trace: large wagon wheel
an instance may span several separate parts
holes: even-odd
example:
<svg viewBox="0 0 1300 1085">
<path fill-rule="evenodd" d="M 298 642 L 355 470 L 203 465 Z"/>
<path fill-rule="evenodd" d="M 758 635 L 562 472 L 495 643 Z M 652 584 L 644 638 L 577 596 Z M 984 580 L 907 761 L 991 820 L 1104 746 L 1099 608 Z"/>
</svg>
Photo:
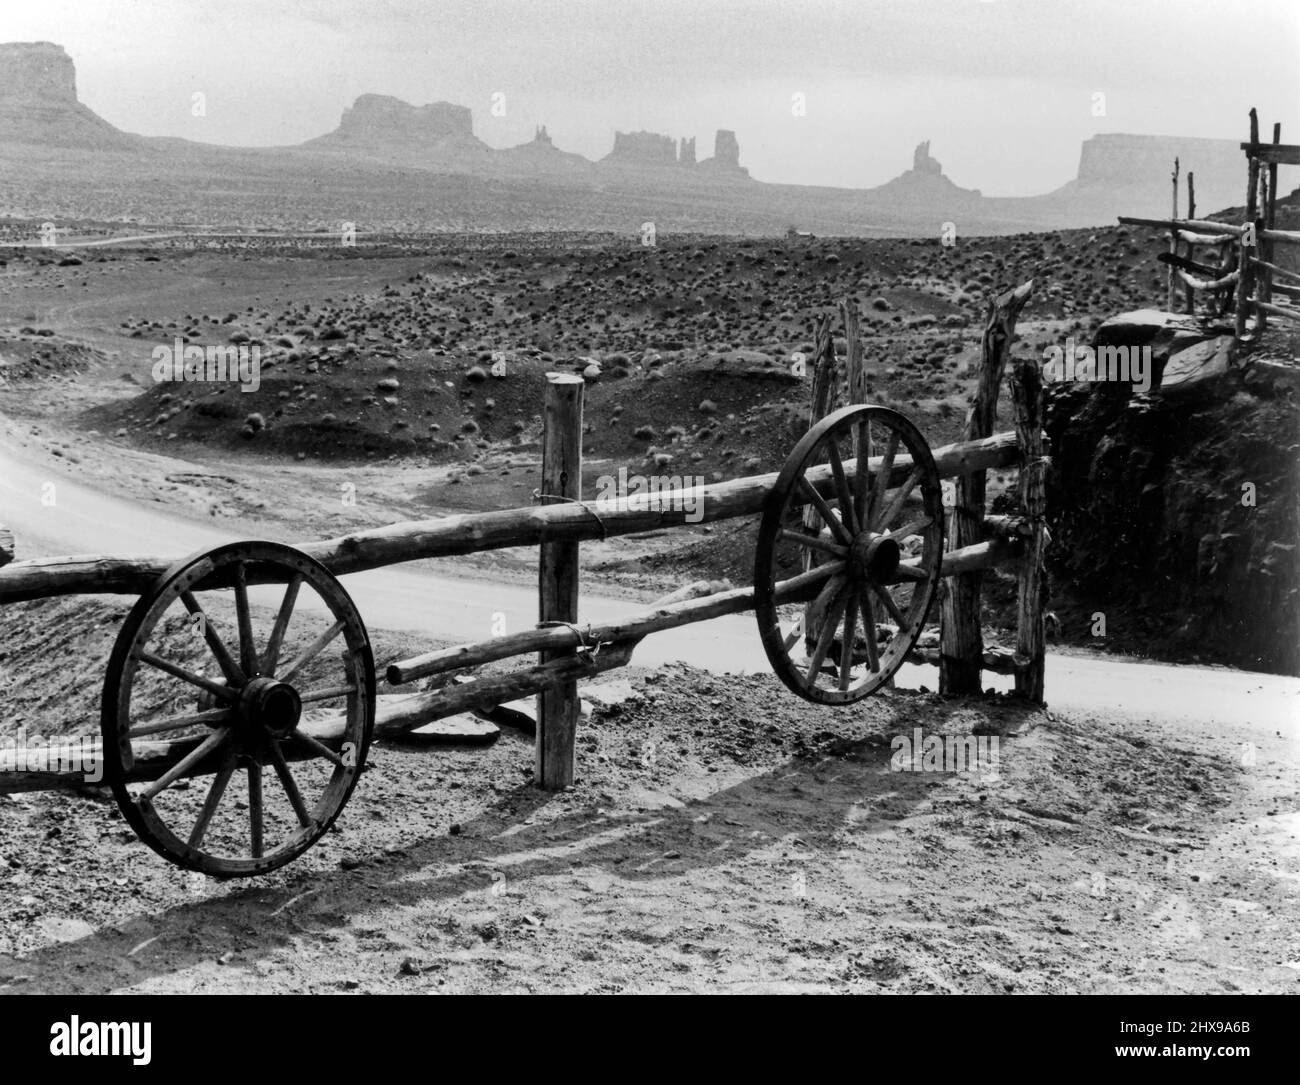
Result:
<svg viewBox="0 0 1300 1085">
<path fill-rule="evenodd" d="M 162 856 L 181 867 L 223 877 L 266 873 L 294 859 L 324 835 L 344 807 L 365 761 L 373 727 L 376 695 L 372 653 L 366 629 L 350 597 L 324 566 L 286 545 L 243 541 L 193 555 L 172 567 L 128 614 L 111 654 L 103 691 L 101 720 L 106 774 L 120 809 L 139 837 Z M 228 786 L 239 776 L 246 777 L 246 789 Z"/>
<path fill-rule="evenodd" d="M 756 613 L 764 647 L 775 673 L 798 695 L 821 704 L 850 704 L 872 693 L 893 676 L 920 634 L 939 580 L 943 525 L 940 481 L 931 452 L 919 430 L 904 415 L 881 406 L 855 405 L 837 410 L 813 426 L 792 451 L 764 505 L 754 573 Z M 857 456 L 878 453 L 878 462 L 871 472 L 856 470 Z"/>
</svg>

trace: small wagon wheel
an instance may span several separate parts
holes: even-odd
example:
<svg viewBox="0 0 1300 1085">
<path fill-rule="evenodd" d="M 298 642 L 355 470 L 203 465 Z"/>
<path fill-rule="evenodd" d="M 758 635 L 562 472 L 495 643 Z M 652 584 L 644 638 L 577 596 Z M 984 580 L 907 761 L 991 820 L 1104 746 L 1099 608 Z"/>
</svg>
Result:
<svg viewBox="0 0 1300 1085">
<path fill-rule="evenodd" d="M 167 860 L 185 868 L 224 877 L 260 874 L 280 867 L 305 851 L 328 830 L 348 800 L 366 758 L 374 720 L 376 692 L 372 653 L 366 629 L 348 594 L 323 565 L 286 545 L 255 541 L 230 544 L 186 558 L 168 570 L 129 612 L 110 657 L 101 706 L 105 772 L 121 811 L 139 837 Z M 242 776 L 247 787 L 232 786 Z"/>
<path fill-rule="evenodd" d="M 879 406 L 853 405 L 835 411 L 813 426 L 792 451 L 766 501 L 760 527 L 754 574 L 756 614 L 764 647 L 774 671 L 792 691 L 817 704 L 849 704 L 872 693 L 892 677 L 919 636 L 939 582 L 943 528 L 940 480 L 929 447 L 918 429 L 901 413 Z M 856 471 L 857 457 L 875 454 L 871 471 Z"/>
</svg>

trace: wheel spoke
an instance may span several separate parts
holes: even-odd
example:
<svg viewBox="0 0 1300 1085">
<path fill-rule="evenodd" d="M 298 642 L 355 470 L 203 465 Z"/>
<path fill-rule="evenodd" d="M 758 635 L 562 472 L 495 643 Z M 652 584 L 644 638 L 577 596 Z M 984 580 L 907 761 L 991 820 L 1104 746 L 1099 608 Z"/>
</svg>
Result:
<svg viewBox="0 0 1300 1085">
<path fill-rule="evenodd" d="M 911 492 L 922 479 L 923 473 L 921 467 L 915 467 L 909 474 L 903 486 L 899 488 L 894 497 L 880 517 L 876 525 L 877 530 L 883 528 L 891 522 L 903 506 Z"/>
<path fill-rule="evenodd" d="M 204 637 L 223 674 L 231 685 L 243 685 L 246 679 L 244 673 L 235 661 L 214 627 L 211 620 L 198 601 L 191 592 L 183 592 L 180 597 L 190 615 L 199 615 L 202 622 Z"/>
<path fill-rule="evenodd" d="M 303 574 L 296 574 L 286 585 L 284 596 L 272 630 L 261 668 L 263 674 L 273 675 L 276 667 L 289 621 L 294 609 L 300 588 L 304 580 Z"/>
<path fill-rule="evenodd" d="M 290 738 L 300 743 L 339 768 L 348 768 L 340 755 L 314 737 L 299 730 L 291 732 Z"/>
<path fill-rule="evenodd" d="M 797 481 L 800 490 L 814 506 L 823 520 L 840 541 L 847 547 L 852 541 L 852 536 L 821 495 L 808 481 L 805 476 L 800 475 Z"/>
<path fill-rule="evenodd" d="M 232 750 L 223 764 L 216 774 L 205 798 L 203 806 L 188 839 L 188 846 L 197 849 L 201 844 L 211 820 L 218 808 L 227 786 L 235 770 L 237 763 L 237 754 Z"/>
<path fill-rule="evenodd" d="M 899 432 L 891 429 L 881 463 L 875 477 L 870 511 L 867 526 L 867 530 L 877 530 L 878 517 L 884 502 L 900 438 Z"/>
<path fill-rule="evenodd" d="M 272 739 L 270 747 L 270 754 L 275 771 L 301 826 L 310 828 L 314 823 L 307 810 L 295 781 L 278 743 Z"/>
<path fill-rule="evenodd" d="M 352 684 L 346 684 L 308 692 L 300 695 L 300 703 L 305 704 L 320 701 L 334 699 L 355 692 L 358 686 Z"/>
<path fill-rule="evenodd" d="M 843 574 L 847 564 L 842 560 L 836 560 L 816 567 L 787 580 L 778 582 L 774 589 L 774 595 L 777 602 L 782 603 L 803 601 L 808 590 L 827 578 Z"/>
<path fill-rule="evenodd" d="M 261 766 L 258 762 L 254 761 L 248 765 L 247 771 L 248 779 L 249 801 L 250 839 L 252 857 L 261 858 L 263 854 L 263 798 Z"/>
<path fill-rule="evenodd" d="M 128 731 L 128 736 L 134 738 L 200 724 L 210 725 L 228 722 L 232 711 L 225 708 L 186 716 L 176 717 L 135 727 Z"/>
<path fill-rule="evenodd" d="M 134 654 L 136 659 L 207 691 L 222 700 L 233 701 L 237 698 L 237 692 L 229 687 L 196 674 L 153 653 L 145 651 L 139 651 Z"/>
<path fill-rule="evenodd" d="M 225 742 L 229 736 L 231 729 L 223 727 L 210 735 L 180 761 L 142 791 L 142 797 L 150 801 L 174 782 L 183 776 L 200 761 Z"/>
<path fill-rule="evenodd" d="M 856 535 L 861 529 L 857 512 L 852 500 L 838 445 L 832 434 L 825 443 L 840 506 L 841 518 L 851 533 Z"/>
<path fill-rule="evenodd" d="M 843 558 L 847 555 L 848 551 L 846 547 L 828 541 L 818 536 L 812 536 L 788 529 L 781 529 L 779 538 L 793 541 L 801 546 L 826 553 L 836 557 Z"/>
<path fill-rule="evenodd" d="M 844 610 L 844 594 L 842 590 L 832 605 L 831 611 L 823 622 L 813 654 L 809 659 L 805 680 L 807 686 L 815 686 L 817 676 L 830 648 L 833 637 Z"/>
<path fill-rule="evenodd" d="M 869 584 L 870 588 L 882 602 L 890 615 L 898 626 L 900 631 L 906 627 L 907 622 L 886 587 L 875 584 Z"/>
<path fill-rule="evenodd" d="M 933 523 L 932 519 L 927 515 L 918 518 L 898 528 L 886 533 L 888 537 L 896 539 L 904 539 L 909 536 L 918 533 Z"/>
<path fill-rule="evenodd" d="M 898 565 L 896 571 L 896 575 L 902 579 L 914 581 L 924 581 L 929 579 L 929 573 L 918 564 L 912 564 L 904 562 Z"/>
<path fill-rule="evenodd" d="M 288 682 L 305 666 L 311 662 L 344 628 L 346 623 L 340 619 L 307 647 L 290 665 L 283 674 L 276 676 L 282 681 Z"/>
<path fill-rule="evenodd" d="M 868 496 L 868 484 L 870 480 L 870 461 L 872 438 L 871 424 L 869 418 L 855 426 L 855 470 L 853 484 L 854 507 L 857 512 L 859 530 L 867 530 L 869 526 L 869 514 L 871 506 Z"/>
<path fill-rule="evenodd" d="M 839 673 L 839 688 L 841 692 L 847 691 L 851 678 L 851 674 L 855 621 L 856 602 L 853 593 L 849 593 L 846 604 L 842 634 Z"/>
<path fill-rule="evenodd" d="M 241 561 L 235 563 L 233 568 L 234 580 L 234 592 L 240 641 L 241 665 L 246 675 L 251 677 L 257 673 L 257 653 L 253 637 L 247 589 L 247 575 L 246 564 Z"/>
<path fill-rule="evenodd" d="M 859 602 L 864 630 L 869 667 L 872 672 L 878 671 L 880 667 L 874 606 L 869 591 L 860 591 Z"/>
</svg>

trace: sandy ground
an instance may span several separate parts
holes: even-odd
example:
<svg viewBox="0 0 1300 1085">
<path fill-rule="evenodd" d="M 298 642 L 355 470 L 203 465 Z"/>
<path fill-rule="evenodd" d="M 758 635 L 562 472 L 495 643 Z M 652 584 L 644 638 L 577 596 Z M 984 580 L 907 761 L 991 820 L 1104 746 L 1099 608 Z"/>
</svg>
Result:
<svg viewBox="0 0 1300 1085">
<path fill-rule="evenodd" d="M 1098 686 L 1084 708 L 1028 713 L 1000 699 L 949 701 L 899 690 L 838 712 L 804 704 L 766 675 L 725 678 L 681 666 L 618 673 L 627 699 L 595 713 L 579 731 L 579 785 L 558 795 L 533 788 L 531 740 L 508 730 L 488 749 L 415 749 L 382 742 L 336 830 L 290 867 L 255 882 L 218 882 L 172 868 L 137 841 L 104 792 L 0 797 L 0 992 L 316 992 L 479 991 L 1297 992 L 1300 981 L 1300 806 L 1300 713 L 1269 710 L 1151 712 L 1125 706 L 1133 685 Z M 277 518 L 315 537 L 411 515 L 415 473 L 393 463 L 352 468 L 205 461 L 199 473 L 168 457 L 99 443 L 62 422 L 106 394 L 102 382 L 58 381 L 25 397 L 4 435 L 26 455 L 61 461 L 60 473 L 184 516 L 237 524 L 245 517 Z M 928 734 L 997 736 L 998 762 L 967 771 L 893 772 L 893 741 Z M 100 673 L 67 683 L 47 672 L 23 691 L 47 717 L 76 715 L 65 686 L 92 698 Z M 350 510 L 321 512 L 343 471 L 375 499 Z M 32 620 L 8 643 L 63 633 Z M 500 577 L 532 579 L 532 554 Z M 92 632 L 103 641 L 116 630 L 107 620 Z"/>
<path fill-rule="evenodd" d="M 509 731 L 489 750 L 414 750 L 381 744 L 336 832 L 293 865 L 254 884 L 217 882 L 173 869 L 140 845 L 104 798 L 37 795 L 0 799 L 0 991 L 308 992 L 495 991 L 1295 992 L 1300 981 L 1300 822 L 1294 737 L 1260 733 L 1235 737 L 1114 716 L 1062 719 L 991 703 L 894 692 L 838 713 L 803 704 L 766 678 L 727 682 L 683 667 L 637 679 L 633 698 L 594 716 L 580 732 L 580 784 L 564 794 L 543 794 L 531 786 L 531 743 Z M 892 772 L 893 738 L 927 733 L 1001 732 L 997 759 L 965 772 Z"/>
</svg>

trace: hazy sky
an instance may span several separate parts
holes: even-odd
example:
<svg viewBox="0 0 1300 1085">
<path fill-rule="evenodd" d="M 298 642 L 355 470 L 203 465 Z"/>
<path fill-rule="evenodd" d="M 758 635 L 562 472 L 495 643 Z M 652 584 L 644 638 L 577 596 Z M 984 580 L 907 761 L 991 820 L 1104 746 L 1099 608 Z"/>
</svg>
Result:
<svg viewBox="0 0 1300 1085">
<path fill-rule="evenodd" d="M 761 181 L 864 186 L 882 183 L 910 164 L 913 146 L 925 138 L 953 181 L 994 196 L 1046 192 L 1074 176 L 1082 139 L 1104 131 L 1245 139 L 1247 110 L 1255 104 L 1265 122 L 1282 121 L 1284 141 L 1300 142 L 1300 2 L 1290 0 L 0 0 L 0 41 L 48 40 L 63 45 L 76 63 L 81 101 L 124 130 L 231 144 L 268 145 L 300 142 L 334 128 L 341 112 L 361 92 L 387 93 L 417 104 L 444 99 L 472 107 L 476 135 L 495 147 L 523 142 L 544 122 L 558 146 L 597 159 L 610 151 L 615 128 L 697 136 L 699 158 L 709 155 L 717 127 L 737 130 L 742 160 Z M 492 94 L 505 94 L 505 117 L 491 115 Z M 206 95 L 206 116 L 191 115 L 194 93 Z M 1093 115 L 1096 93 L 1104 94 L 1105 116 Z M 804 95 L 805 114 L 795 113 L 795 94 Z"/>
</svg>

